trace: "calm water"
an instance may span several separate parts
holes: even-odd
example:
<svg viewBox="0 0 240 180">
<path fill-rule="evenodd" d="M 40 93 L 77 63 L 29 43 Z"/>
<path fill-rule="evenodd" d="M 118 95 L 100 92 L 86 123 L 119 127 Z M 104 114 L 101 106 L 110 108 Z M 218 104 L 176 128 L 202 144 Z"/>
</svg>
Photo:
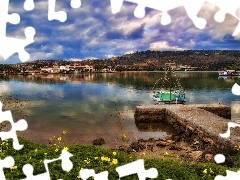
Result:
<svg viewBox="0 0 240 180">
<path fill-rule="evenodd" d="M 133 117 L 136 105 L 141 104 L 154 104 L 150 97 L 155 82 L 165 74 L 162 72 L 120 72 L 116 73 L 98 73 L 75 75 L 56 75 L 34 76 L 0 76 L 0 99 L 4 104 L 4 110 L 11 109 L 15 120 L 23 118 L 27 120 L 29 127 L 24 133 L 19 133 L 24 137 L 41 142 L 48 143 L 50 138 L 55 135 L 60 136 L 63 130 L 67 131 L 66 138 L 68 142 L 79 143 L 90 143 L 95 139 L 99 137 L 104 138 L 109 146 L 114 146 L 120 142 L 119 134 L 125 132 L 130 139 L 154 137 L 155 138 L 165 136 L 170 127 L 163 126 L 159 129 L 151 130 L 156 132 L 147 132 L 139 131 L 136 126 Z M 186 100 L 186 104 L 221 103 L 227 105 L 239 104 L 240 100 L 239 97 L 232 94 L 231 89 L 232 85 L 236 82 L 240 85 L 240 78 L 229 78 L 231 79 L 218 78 L 218 72 L 176 72 L 175 74 L 184 89 L 187 93 Z"/>
</svg>

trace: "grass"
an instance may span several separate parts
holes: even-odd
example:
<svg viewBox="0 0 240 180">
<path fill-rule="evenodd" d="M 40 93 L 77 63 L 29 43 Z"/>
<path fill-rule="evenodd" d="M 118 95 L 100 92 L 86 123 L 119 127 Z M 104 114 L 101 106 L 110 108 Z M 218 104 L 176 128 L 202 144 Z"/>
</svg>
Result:
<svg viewBox="0 0 240 180">
<path fill-rule="evenodd" d="M 12 156 L 15 160 L 15 164 L 13 167 L 4 169 L 6 179 L 23 179 L 25 176 L 22 170 L 23 165 L 30 163 L 34 168 L 34 174 L 37 175 L 45 172 L 43 161 L 45 159 L 51 159 L 58 158 L 61 153 L 61 150 L 64 148 L 74 155 L 70 158 L 73 163 L 73 169 L 68 172 L 63 171 L 61 165 L 61 161 L 57 161 L 49 164 L 51 179 L 80 179 L 79 175 L 79 171 L 84 168 L 93 169 L 98 173 L 105 171 L 109 172 L 108 178 L 113 180 L 119 178 L 118 174 L 115 169 L 120 166 L 137 160 L 137 156 L 134 154 L 129 154 L 119 151 L 114 151 L 103 147 L 91 146 L 77 145 L 65 146 L 63 138 L 55 137 L 58 143 L 52 146 L 39 145 L 39 144 L 20 138 L 20 144 L 24 144 L 24 148 L 18 151 L 12 148 L 12 141 L 1 141 L 0 152 L 0 158 L 3 159 L 8 156 Z M 145 169 L 156 168 L 158 172 L 158 177 L 155 179 L 163 180 L 167 179 L 180 180 L 193 180 L 201 179 L 206 180 L 214 179 L 215 176 L 220 175 L 226 175 L 226 170 L 238 171 L 238 169 L 210 163 L 182 163 L 172 160 L 167 160 L 156 158 L 146 158 L 144 161 L 145 165 Z M 135 173 L 134 175 L 128 176 L 120 179 L 138 179 L 138 177 Z M 234 157 L 237 162 L 237 165 L 240 165 L 240 156 L 238 157 Z"/>
</svg>

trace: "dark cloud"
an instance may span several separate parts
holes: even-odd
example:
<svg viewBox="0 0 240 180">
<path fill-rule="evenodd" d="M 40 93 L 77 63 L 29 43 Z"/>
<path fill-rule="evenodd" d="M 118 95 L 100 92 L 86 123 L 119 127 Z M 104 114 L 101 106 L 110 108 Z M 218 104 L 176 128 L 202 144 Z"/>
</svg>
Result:
<svg viewBox="0 0 240 180">
<path fill-rule="evenodd" d="M 112 31 L 106 32 L 105 37 L 110 40 L 119 39 L 125 39 L 125 36 L 121 30 L 116 30 L 114 31 L 113 29 Z"/>
<path fill-rule="evenodd" d="M 127 36 L 127 38 L 131 40 L 134 39 L 139 39 L 143 38 L 144 29 L 145 23 L 143 24 L 139 27 L 135 29 L 132 30 Z"/>
</svg>

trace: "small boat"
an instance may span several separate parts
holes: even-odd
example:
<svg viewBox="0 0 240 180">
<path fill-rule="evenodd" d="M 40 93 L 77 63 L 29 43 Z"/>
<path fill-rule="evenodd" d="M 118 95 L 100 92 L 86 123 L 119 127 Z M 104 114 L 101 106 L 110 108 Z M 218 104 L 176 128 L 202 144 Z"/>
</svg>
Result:
<svg viewBox="0 0 240 180">
<path fill-rule="evenodd" d="M 177 83 L 177 87 L 172 87 L 172 74 L 174 71 L 174 70 L 176 67 L 175 63 L 165 63 L 165 74 L 164 78 L 159 79 L 156 83 L 155 82 L 155 86 L 159 81 L 159 80 L 163 80 L 162 85 L 164 85 L 166 80 L 169 84 L 169 89 L 163 88 L 160 89 L 162 90 L 154 91 L 153 90 L 152 99 L 155 101 L 162 102 L 166 104 L 182 104 L 186 102 L 186 96 L 185 98 L 186 92 L 183 91 L 179 81 Z"/>
<path fill-rule="evenodd" d="M 161 91 L 154 94 L 153 93 L 153 97 L 152 99 L 159 102 L 164 102 L 166 104 L 171 104 L 169 103 L 178 104 L 182 104 L 186 102 L 185 97 L 185 95 L 186 93 L 182 91 L 178 90 L 174 91 Z"/>
<path fill-rule="evenodd" d="M 219 76 L 240 76 L 240 74 L 235 70 L 225 70 L 227 71 L 219 72 Z"/>
</svg>

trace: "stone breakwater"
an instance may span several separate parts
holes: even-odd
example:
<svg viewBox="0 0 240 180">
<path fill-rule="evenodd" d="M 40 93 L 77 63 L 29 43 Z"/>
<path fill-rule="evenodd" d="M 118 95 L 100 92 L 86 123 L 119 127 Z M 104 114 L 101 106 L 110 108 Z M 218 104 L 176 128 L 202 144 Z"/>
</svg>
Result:
<svg viewBox="0 0 240 180">
<path fill-rule="evenodd" d="M 183 139 L 190 141 L 201 141 L 205 147 L 213 147 L 219 150 L 227 152 L 234 150 L 235 146 L 240 146 L 240 127 L 231 128 L 231 134 L 229 138 L 223 138 L 219 135 L 227 132 L 228 126 L 228 122 L 231 122 L 231 107 L 219 104 L 206 104 L 184 105 L 176 105 L 154 105 L 146 106 L 140 105 L 136 106 L 136 108 L 134 116 L 136 124 L 139 123 L 146 123 L 165 122 L 171 125 L 174 133 L 178 139 L 178 140 Z"/>
</svg>

